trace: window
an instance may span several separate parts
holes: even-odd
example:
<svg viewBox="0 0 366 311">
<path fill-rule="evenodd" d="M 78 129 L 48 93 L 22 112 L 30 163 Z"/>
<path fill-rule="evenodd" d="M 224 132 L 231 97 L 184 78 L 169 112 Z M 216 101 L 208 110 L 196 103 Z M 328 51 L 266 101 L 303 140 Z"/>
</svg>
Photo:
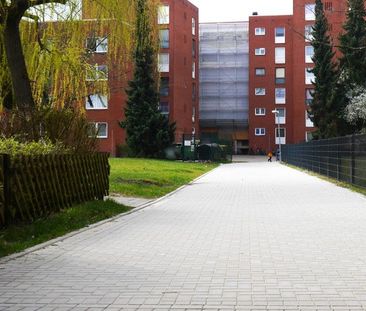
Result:
<svg viewBox="0 0 366 311">
<path fill-rule="evenodd" d="M 262 96 L 266 95 L 266 89 L 264 88 L 255 88 L 255 95 L 258 96 Z"/>
<path fill-rule="evenodd" d="M 255 28 L 255 35 L 257 36 L 261 36 L 265 35 L 265 28 L 263 27 L 259 27 Z"/>
<path fill-rule="evenodd" d="M 195 58 L 196 58 L 196 42 L 193 38 L 192 43 L 192 57 Z"/>
<path fill-rule="evenodd" d="M 96 64 L 96 65 L 91 67 L 90 70 L 87 71 L 86 80 L 89 81 L 97 81 L 108 80 L 108 67 L 105 65 L 100 65 Z"/>
<path fill-rule="evenodd" d="M 305 71 L 305 84 L 310 85 L 314 82 L 315 82 L 315 77 L 313 72 L 311 72 L 312 68 L 306 68 Z"/>
<path fill-rule="evenodd" d="M 108 51 L 108 41 L 107 37 L 91 37 L 87 39 L 87 43 L 86 43 L 88 51 L 94 53 L 107 53 Z"/>
<path fill-rule="evenodd" d="M 312 58 L 314 54 L 314 50 L 313 46 L 305 46 L 305 62 L 308 63 L 313 63 L 313 62 Z"/>
<path fill-rule="evenodd" d="M 169 115 L 169 103 L 167 102 L 160 102 L 159 105 L 159 112 L 164 115 Z"/>
<path fill-rule="evenodd" d="M 276 27 L 275 30 L 275 43 L 285 43 L 285 27 Z"/>
<path fill-rule="evenodd" d="M 276 144 L 286 144 L 286 130 L 283 128 L 276 128 L 275 130 L 276 140 Z"/>
<path fill-rule="evenodd" d="M 306 142 L 312 141 L 313 139 L 313 132 L 306 132 L 306 137 L 305 135 Z"/>
<path fill-rule="evenodd" d="M 285 104 L 286 102 L 286 89 L 284 88 L 276 88 L 275 91 L 275 103 L 278 104 Z"/>
<path fill-rule="evenodd" d="M 195 101 L 196 99 L 196 85 L 194 82 L 192 85 L 192 101 Z"/>
<path fill-rule="evenodd" d="M 169 77 L 161 77 L 160 82 L 160 96 L 163 97 L 169 96 Z"/>
<path fill-rule="evenodd" d="M 265 136 L 266 131 L 265 128 L 255 128 L 255 136 Z"/>
<path fill-rule="evenodd" d="M 169 24 L 169 5 L 161 5 L 163 6 L 159 6 L 158 11 L 158 24 Z"/>
<path fill-rule="evenodd" d="M 279 47 L 275 48 L 275 63 L 278 64 L 284 64 L 286 61 L 285 48 L 283 47 Z"/>
<path fill-rule="evenodd" d="M 169 48 L 169 30 L 167 29 L 160 29 L 159 32 L 160 44 L 160 48 Z"/>
<path fill-rule="evenodd" d="M 85 108 L 88 110 L 100 110 L 107 109 L 108 107 L 108 100 L 106 95 L 98 94 L 91 94 L 86 97 L 86 104 Z"/>
<path fill-rule="evenodd" d="M 192 78 L 195 79 L 196 75 L 196 65 L 194 61 L 192 64 Z"/>
<path fill-rule="evenodd" d="M 314 127 L 314 124 L 312 120 L 312 116 L 307 110 L 305 113 L 305 123 L 306 127 Z"/>
<path fill-rule="evenodd" d="M 307 105 L 311 105 L 313 100 L 313 89 L 306 89 L 305 92 L 305 102 Z"/>
<path fill-rule="evenodd" d="M 90 129 L 89 136 L 93 137 L 102 138 L 108 138 L 108 124 L 105 122 L 93 122 L 89 123 L 90 126 L 89 131 Z"/>
<path fill-rule="evenodd" d="M 275 71 L 275 83 L 278 84 L 284 84 L 285 82 L 285 68 L 276 68 Z"/>
<path fill-rule="evenodd" d="M 265 116 L 266 112 L 266 109 L 264 108 L 255 108 L 255 115 L 258 116 Z"/>
<path fill-rule="evenodd" d="M 196 122 L 195 121 L 196 113 L 196 107 L 193 106 L 192 109 L 192 123 Z M 194 132 L 195 134 L 195 130 L 193 132 L 192 130 L 192 134 Z"/>
<path fill-rule="evenodd" d="M 262 56 L 266 54 L 266 49 L 264 48 L 256 48 L 255 51 L 255 55 L 260 56 Z"/>
<path fill-rule="evenodd" d="M 313 39 L 313 25 L 305 25 L 304 38 L 305 36 L 305 42 L 311 42 Z"/>
<path fill-rule="evenodd" d="M 265 68 L 255 68 L 255 75 L 258 76 L 265 76 Z"/>
<path fill-rule="evenodd" d="M 324 5 L 324 9 L 327 11 L 332 11 L 333 9 L 332 2 L 325 2 Z"/>
<path fill-rule="evenodd" d="M 192 19 L 192 35 L 196 35 L 196 21 L 194 17 Z"/>
<path fill-rule="evenodd" d="M 160 53 L 158 56 L 158 66 L 159 72 L 169 72 L 169 54 L 167 53 Z"/>
<path fill-rule="evenodd" d="M 305 4 L 305 20 L 309 21 L 310 20 L 315 20 L 315 4 Z"/>
<path fill-rule="evenodd" d="M 286 122 L 286 109 L 284 108 L 276 108 L 277 112 L 275 115 L 275 124 L 285 124 Z"/>
</svg>

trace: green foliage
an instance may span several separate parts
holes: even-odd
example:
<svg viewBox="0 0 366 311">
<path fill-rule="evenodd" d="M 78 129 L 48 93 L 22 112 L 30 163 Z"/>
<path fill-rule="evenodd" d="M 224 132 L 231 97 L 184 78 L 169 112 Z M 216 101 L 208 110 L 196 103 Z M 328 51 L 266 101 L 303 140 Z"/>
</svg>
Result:
<svg viewBox="0 0 366 311">
<path fill-rule="evenodd" d="M 129 83 L 129 87 L 127 91 L 128 98 L 125 113 L 126 119 L 121 122 L 121 126 L 126 129 L 127 135 L 127 143 L 133 155 L 137 157 L 162 157 L 164 154 L 164 149 L 171 145 L 174 140 L 175 124 L 170 124 L 168 119 L 159 113 L 158 79 L 156 59 L 157 50 L 155 46 L 154 34 L 151 27 L 151 15 L 147 0 L 138 0 L 136 8 L 136 38 L 134 56 L 134 77 Z"/>
<path fill-rule="evenodd" d="M 62 154 L 71 152 L 61 143 L 52 144 L 49 140 L 34 142 L 36 141 L 23 143 L 18 141 L 14 138 L 2 138 L 0 141 L 0 154 L 8 154 L 12 156 L 23 155 L 28 155 L 32 156 L 36 155 L 57 154 Z"/>
<path fill-rule="evenodd" d="M 47 241 L 73 231 L 125 212 L 129 211 L 131 208 L 121 205 L 109 200 L 110 201 L 95 201 L 75 206 L 52 215 L 46 218 L 40 219 L 31 224 L 24 224 L 12 225 L 4 229 L 0 230 L 0 257 L 13 253 L 21 251 L 27 248 Z"/>
<path fill-rule="evenodd" d="M 145 159 L 133 159 L 129 158 L 119 159 L 110 159 L 111 170 L 110 181 L 110 192 L 122 194 L 128 196 L 152 198 L 160 197 L 168 193 L 189 182 L 203 174 L 218 166 L 217 164 L 205 163 L 188 163 L 172 161 Z"/>
<path fill-rule="evenodd" d="M 56 145 L 61 144 L 72 152 L 92 152 L 96 150 L 97 144 L 96 133 L 90 133 L 90 124 L 85 114 L 72 107 L 65 107 L 57 109 L 48 106 L 41 107 L 30 112 L 24 113 L 20 110 L 14 109 L 13 111 L 0 115 L 0 130 L 3 137 L 8 138 L 15 137 L 18 142 L 39 142 L 43 143 L 48 141 Z"/>
<path fill-rule="evenodd" d="M 352 84 L 365 85 L 366 67 L 366 20 L 365 22 L 366 14 L 364 0 L 348 0 L 348 10 L 346 13 L 346 23 L 343 25 L 344 33 L 340 35 L 339 39 L 340 43 L 340 51 L 342 52 L 342 56 L 340 60 L 340 68 L 342 72 L 343 83 L 344 83 L 348 89 Z"/>
</svg>

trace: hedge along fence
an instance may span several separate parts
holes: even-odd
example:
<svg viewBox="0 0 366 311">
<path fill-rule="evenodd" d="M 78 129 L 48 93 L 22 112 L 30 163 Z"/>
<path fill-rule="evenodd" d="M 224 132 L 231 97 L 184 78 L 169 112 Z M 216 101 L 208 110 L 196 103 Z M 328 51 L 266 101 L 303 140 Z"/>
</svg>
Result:
<svg viewBox="0 0 366 311">
<path fill-rule="evenodd" d="M 33 221 L 37 218 L 45 216 L 76 204 L 98 199 L 102 200 L 104 196 L 108 195 L 109 189 L 109 178 L 110 168 L 108 160 L 110 154 L 104 153 L 92 153 L 94 154 L 71 155 L 56 155 L 22 156 L 11 157 L 8 155 L 0 155 L 0 227 L 19 220 L 26 221 Z"/>
</svg>

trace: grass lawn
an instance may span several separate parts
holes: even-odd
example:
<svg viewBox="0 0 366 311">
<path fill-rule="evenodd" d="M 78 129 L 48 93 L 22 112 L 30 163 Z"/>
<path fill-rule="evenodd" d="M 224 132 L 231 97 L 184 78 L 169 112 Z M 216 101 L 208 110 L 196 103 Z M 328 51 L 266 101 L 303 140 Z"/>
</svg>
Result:
<svg viewBox="0 0 366 311">
<path fill-rule="evenodd" d="M 52 215 L 45 219 L 38 220 L 31 224 L 22 224 L 10 226 L 4 229 L 0 229 L 0 257 L 13 253 L 18 252 L 30 247 L 58 237 L 100 221 L 131 210 L 131 208 L 118 204 L 112 201 L 93 201 L 64 210 L 58 214 Z"/>
<path fill-rule="evenodd" d="M 186 163 L 175 161 L 153 160 L 149 159 L 111 158 L 110 161 L 111 168 L 110 183 L 110 192 L 128 196 L 150 198 L 156 198 L 164 195 L 193 180 L 203 174 L 218 166 L 217 164 L 197 163 Z"/>
</svg>

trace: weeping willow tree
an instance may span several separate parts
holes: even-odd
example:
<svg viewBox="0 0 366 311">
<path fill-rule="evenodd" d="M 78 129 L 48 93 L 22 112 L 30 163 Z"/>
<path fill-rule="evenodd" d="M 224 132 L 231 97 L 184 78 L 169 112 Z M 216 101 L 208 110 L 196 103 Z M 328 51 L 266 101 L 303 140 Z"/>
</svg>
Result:
<svg viewBox="0 0 366 311">
<path fill-rule="evenodd" d="M 125 80 L 125 67 L 128 66 L 130 53 L 133 42 L 132 37 L 135 16 L 134 5 L 135 0 L 84 0 L 82 5 L 80 0 L 0 0 L 0 106 L 9 106 L 9 100 L 20 110 L 31 110 L 45 103 L 59 108 L 69 103 L 84 102 L 87 94 L 106 93 L 108 89 L 107 76 L 107 72 L 98 68 L 102 64 L 118 74 L 114 76 L 114 80 Z M 95 52 L 96 44 L 103 43 L 97 38 L 103 38 L 108 41 L 108 52 L 105 59 Z M 86 42 L 92 42 L 95 38 L 92 48 Z"/>
</svg>

